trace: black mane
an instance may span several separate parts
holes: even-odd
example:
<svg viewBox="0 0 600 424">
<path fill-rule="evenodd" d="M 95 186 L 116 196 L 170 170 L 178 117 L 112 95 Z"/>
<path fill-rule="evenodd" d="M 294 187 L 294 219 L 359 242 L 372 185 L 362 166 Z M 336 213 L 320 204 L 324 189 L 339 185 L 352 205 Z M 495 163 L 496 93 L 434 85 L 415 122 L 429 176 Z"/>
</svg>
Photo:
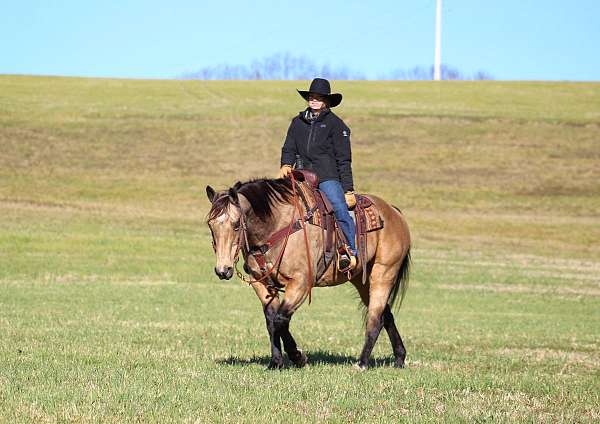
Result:
<svg viewBox="0 0 600 424">
<path fill-rule="evenodd" d="M 237 192 L 247 198 L 256 216 L 260 219 L 264 221 L 271 217 L 273 213 L 273 207 L 278 203 L 288 203 L 292 195 L 292 188 L 290 179 L 256 179 L 245 182 L 237 182 L 229 191 L 224 193 L 214 201 L 208 216 L 208 220 L 214 219 L 225 211 L 231 203 L 237 204 Z"/>
<path fill-rule="evenodd" d="M 292 195 L 292 188 L 290 179 L 285 179 L 257 179 L 242 183 L 238 183 L 233 187 L 237 192 L 245 196 L 249 201 L 256 216 L 263 221 L 272 216 L 273 212 L 273 206 L 277 203 L 288 203 Z"/>
</svg>

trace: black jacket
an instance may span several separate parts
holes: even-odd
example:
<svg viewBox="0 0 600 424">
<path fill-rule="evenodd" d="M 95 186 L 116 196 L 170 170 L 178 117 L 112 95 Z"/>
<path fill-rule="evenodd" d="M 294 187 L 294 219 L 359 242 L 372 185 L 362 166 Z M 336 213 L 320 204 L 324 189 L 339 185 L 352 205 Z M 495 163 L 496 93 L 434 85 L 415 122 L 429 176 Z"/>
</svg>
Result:
<svg viewBox="0 0 600 424">
<path fill-rule="evenodd" d="M 345 192 L 353 190 L 353 182 L 351 162 L 350 130 L 339 117 L 329 110 L 322 111 L 317 118 L 311 121 L 307 119 L 308 109 L 299 113 L 291 122 L 282 150 L 281 165 L 293 165 L 296 160 L 296 154 L 301 156 L 304 167 L 316 173 L 320 181 L 337 180 L 341 182 L 342 187 Z"/>
</svg>

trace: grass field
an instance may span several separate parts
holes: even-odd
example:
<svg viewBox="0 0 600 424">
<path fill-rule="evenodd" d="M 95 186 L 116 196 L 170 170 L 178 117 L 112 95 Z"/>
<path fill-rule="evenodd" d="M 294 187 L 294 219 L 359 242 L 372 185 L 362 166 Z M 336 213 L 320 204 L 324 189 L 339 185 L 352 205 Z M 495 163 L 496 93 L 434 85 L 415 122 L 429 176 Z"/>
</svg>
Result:
<svg viewBox="0 0 600 424">
<path fill-rule="evenodd" d="M 302 306 L 290 327 L 309 358 L 309 367 L 268 373 L 269 345 L 261 308 L 252 290 L 235 280 L 221 283 L 214 275 L 210 236 L 203 220 L 209 208 L 204 189 L 207 183 L 222 189 L 239 179 L 275 174 L 288 120 L 304 106 L 295 91 L 307 82 L 236 82 L 148 81 L 0 76 L 0 422 L 343 422 L 456 421 L 599 422 L 600 413 L 600 83 L 457 82 L 338 82 L 334 86 L 346 96 L 338 113 L 352 128 L 356 190 L 380 195 L 403 209 L 413 234 L 413 264 L 410 289 L 396 319 L 408 351 L 407 369 L 394 370 L 388 338 L 383 333 L 374 352 L 373 368 L 361 374 L 353 369 L 363 343 L 361 313 L 351 286 L 314 290 L 312 304 Z"/>
</svg>

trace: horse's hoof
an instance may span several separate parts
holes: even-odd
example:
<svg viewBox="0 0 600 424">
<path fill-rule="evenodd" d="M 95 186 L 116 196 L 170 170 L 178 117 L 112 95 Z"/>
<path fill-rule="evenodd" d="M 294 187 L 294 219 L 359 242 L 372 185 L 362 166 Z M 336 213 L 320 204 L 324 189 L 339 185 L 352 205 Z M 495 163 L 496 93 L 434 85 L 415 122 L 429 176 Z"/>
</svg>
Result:
<svg viewBox="0 0 600 424">
<path fill-rule="evenodd" d="M 267 370 L 279 370 L 283 369 L 284 365 L 282 360 L 281 362 L 272 361 L 268 364 Z"/>
<path fill-rule="evenodd" d="M 294 355 L 289 355 L 289 358 L 297 368 L 302 368 L 307 364 L 308 360 L 307 356 L 306 356 L 302 350 L 298 349 L 297 353 L 293 354 Z"/>
<path fill-rule="evenodd" d="M 396 362 L 395 360 L 394 367 L 400 369 L 401 369 L 405 368 L 405 364 L 404 360 L 397 360 Z"/>
<path fill-rule="evenodd" d="M 357 371 L 365 371 L 367 370 L 367 366 L 359 363 L 355 363 L 352 367 Z"/>
</svg>

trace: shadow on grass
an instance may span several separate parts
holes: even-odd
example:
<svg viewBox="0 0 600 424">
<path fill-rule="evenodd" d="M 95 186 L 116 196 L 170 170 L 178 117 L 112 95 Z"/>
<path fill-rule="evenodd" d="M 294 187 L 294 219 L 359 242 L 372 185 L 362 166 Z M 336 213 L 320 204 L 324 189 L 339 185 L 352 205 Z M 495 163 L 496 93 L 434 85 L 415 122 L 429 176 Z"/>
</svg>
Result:
<svg viewBox="0 0 600 424">
<path fill-rule="evenodd" d="M 304 351 L 308 357 L 308 365 L 316 366 L 319 365 L 346 365 L 350 366 L 358 362 L 358 357 L 322 351 Z M 223 359 L 217 360 L 216 363 L 220 365 L 245 366 L 252 365 L 259 365 L 268 366 L 271 358 L 269 355 L 246 357 L 233 356 Z M 369 360 L 369 367 L 389 367 L 394 365 L 394 357 L 389 357 L 373 359 Z M 285 357 L 286 367 L 293 367 L 293 364 Z"/>
</svg>

